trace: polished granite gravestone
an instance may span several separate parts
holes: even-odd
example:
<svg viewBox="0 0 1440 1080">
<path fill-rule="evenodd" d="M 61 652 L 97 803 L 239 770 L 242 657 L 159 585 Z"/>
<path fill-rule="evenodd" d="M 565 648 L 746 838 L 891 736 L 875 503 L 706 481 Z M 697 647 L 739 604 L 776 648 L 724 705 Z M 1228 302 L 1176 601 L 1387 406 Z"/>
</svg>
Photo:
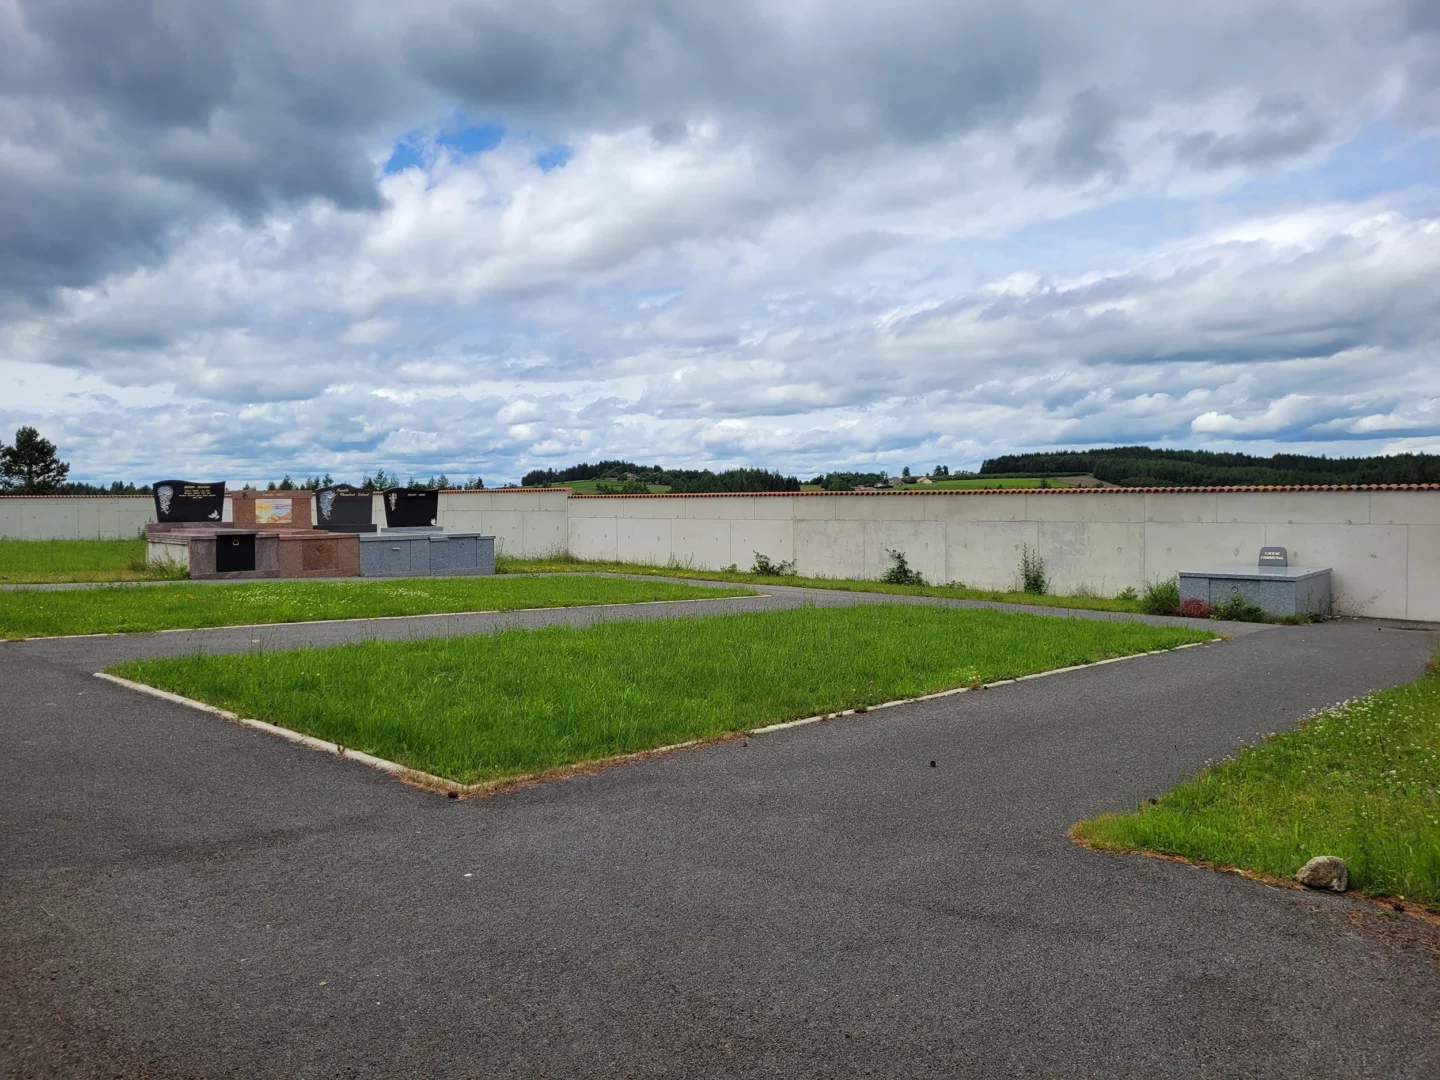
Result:
<svg viewBox="0 0 1440 1080">
<path fill-rule="evenodd" d="M 438 490 L 392 488 L 381 492 L 387 528 L 431 528 L 439 526 Z"/>
<path fill-rule="evenodd" d="M 1287 549 L 1281 547 L 1262 548 L 1259 560 L 1255 566 L 1235 565 L 1221 566 L 1205 571 L 1180 571 L 1179 578 L 1181 602 L 1190 599 L 1202 601 L 1213 608 L 1227 603 L 1237 594 L 1269 615 L 1278 617 L 1299 616 L 1329 617 L 1332 611 L 1331 568 L 1311 568 L 1290 566 Z"/>
<path fill-rule="evenodd" d="M 320 489 L 316 494 L 315 507 L 315 527 L 327 531 L 361 533 L 375 532 L 378 527 L 373 521 L 373 497 L 371 493 L 343 486 Z"/>
<path fill-rule="evenodd" d="M 157 522 L 162 524 L 181 523 L 220 523 L 224 512 L 225 482 L 195 482 L 179 480 L 157 481 L 152 487 Z"/>
</svg>

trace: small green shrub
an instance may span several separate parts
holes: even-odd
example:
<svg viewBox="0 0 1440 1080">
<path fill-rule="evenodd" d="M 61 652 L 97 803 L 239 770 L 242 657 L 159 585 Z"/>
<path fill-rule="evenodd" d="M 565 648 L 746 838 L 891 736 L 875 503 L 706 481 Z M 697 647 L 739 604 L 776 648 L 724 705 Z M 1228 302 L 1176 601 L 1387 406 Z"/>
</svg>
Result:
<svg viewBox="0 0 1440 1080">
<path fill-rule="evenodd" d="M 1115 594 L 1115 599 L 1130 602 L 1138 600 L 1139 598 L 1137 590 L 1132 586 L 1129 586 Z"/>
<path fill-rule="evenodd" d="M 882 582 L 890 584 L 924 586 L 926 582 L 921 574 L 909 567 L 905 553 L 897 550 L 885 549 L 891 560 L 891 565 L 882 576 Z"/>
<path fill-rule="evenodd" d="M 1038 551 L 1030 549 L 1028 545 L 1022 545 L 1022 554 L 1020 566 L 1020 577 L 1023 592 L 1038 595 L 1043 595 L 1048 592 L 1049 581 L 1045 573 L 1044 561 Z"/>
<path fill-rule="evenodd" d="M 1269 621 L 1269 617 L 1263 609 L 1245 599 L 1238 590 L 1233 590 L 1229 599 L 1212 607 L 1211 617 L 1222 620 L 1252 622 Z"/>
<path fill-rule="evenodd" d="M 1173 615 L 1179 612 L 1180 596 L 1178 577 L 1150 582 L 1145 587 L 1142 599 L 1142 606 L 1145 612 L 1154 615 Z"/>
<path fill-rule="evenodd" d="M 773 561 L 766 555 L 757 551 L 754 552 L 755 560 L 750 572 L 758 576 L 772 576 L 777 577 L 792 576 L 796 574 L 796 565 L 794 560 L 784 561 Z"/>
</svg>

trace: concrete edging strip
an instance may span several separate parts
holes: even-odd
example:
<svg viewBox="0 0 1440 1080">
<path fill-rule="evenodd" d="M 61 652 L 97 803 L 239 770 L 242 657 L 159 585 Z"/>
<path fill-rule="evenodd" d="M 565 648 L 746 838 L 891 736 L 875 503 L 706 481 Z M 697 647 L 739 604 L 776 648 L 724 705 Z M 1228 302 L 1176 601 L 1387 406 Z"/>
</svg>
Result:
<svg viewBox="0 0 1440 1080">
<path fill-rule="evenodd" d="M 105 672 L 95 672 L 92 676 L 134 691 L 219 717 L 240 725 L 396 775 L 420 788 L 456 795 L 480 795 L 528 785 L 547 779 L 593 771 L 611 765 L 637 761 L 713 742 L 772 733 L 879 710 L 1037 679 L 1212 644 L 1220 638 L 1043 671 L 975 686 L 963 686 L 911 698 L 897 699 L 866 707 L 816 715 L 740 731 L 713 738 L 694 739 L 670 745 L 564 766 L 541 773 L 525 774 L 469 785 L 410 768 L 404 765 L 256 719 L 242 717 L 230 711 Z"/>
</svg>

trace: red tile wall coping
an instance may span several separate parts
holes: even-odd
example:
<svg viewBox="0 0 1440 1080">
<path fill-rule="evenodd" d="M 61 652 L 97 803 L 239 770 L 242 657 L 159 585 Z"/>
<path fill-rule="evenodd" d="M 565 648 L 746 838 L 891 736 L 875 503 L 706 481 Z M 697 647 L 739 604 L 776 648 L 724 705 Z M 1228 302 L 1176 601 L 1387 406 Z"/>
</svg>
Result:
<svg viewBox="0 0 1440 1080">
<path fill-rule="evenodd" d="M 1440 484 L 1376 484 L 1378 485 L 1186 487 L 1105 488 L 1089 487 L 1059 488 L 953 489 L 906 491 L 902 490 L 870 491 L 734 492 L 630 495 L 572 494 L 572 499 L 656 499 L 730 497 L 905 496 L 1055 495 L 1098 495 L 1320 492 L 1417 491 L 1440 491 Z"/>
<path fill-rule="evenodd" d="M 120 499 L 124 498 L 153 500 L 153 496 L 148 494 L 127 494 L 87 493 L 44 495 L 33 495 L 0 493 L 0 499 Z M 452 489 L 442 489 L 442 493 L 530 493 L 538 491 L 570 491 L 570 488 L 553 487 L 549 488 Z M 277 491 L 262 491 L 258 489 L 249 489 L 253 496 L 263 498 L 282 498 L 291 493 Z M 226 490 L 226 498 L 239 493 L 242 489 Z M 305 491 L 310 494 L 309 489 L 293 489 L 293 492 Z"/>
<path fill-rule="evenodd" d="M 1141 488 L 1113 487 L 1074 487 L 986 489 L 896 490 L 860 492 L 856 491 L 660 493 L 627 495 L 569 494 L 574 499 L 653 499 L 733 497 L 914 496 L 1041 495 L 1090 495 L 1327 492 L 1414 491 L 1440 491 L 1440 484 L 1374 484 L 1370 485 L 1317 485 L 1150 487 Z M 0 499 L 152 499 L 151 495 L 109 494 L 76 494 L 42 495 L 0 494 Z M 443 489 L 446 494 L 476 493 L 495 494 L 553 492 L 573 492 L 569 487 L 531 488 Z M 281 497 L 279 492 L 259 492 L 260 496 Z"/>
</svg>

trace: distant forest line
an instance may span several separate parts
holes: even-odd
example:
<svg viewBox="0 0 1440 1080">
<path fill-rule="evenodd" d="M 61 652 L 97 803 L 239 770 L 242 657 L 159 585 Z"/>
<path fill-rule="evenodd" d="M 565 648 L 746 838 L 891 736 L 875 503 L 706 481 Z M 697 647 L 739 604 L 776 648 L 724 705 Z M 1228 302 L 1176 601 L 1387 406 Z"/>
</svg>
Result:
<svg viewBox="0 0 1440 1080">
<path fill-rule="evenodd" d="M 1125 487 L 1311 485 L 1440 483 L 1440 455 L 1419 453 L 1351 458 L 1288 454 L 1265 457 L 1242 454 L 1132 447 L 1006 455 L 986 460 L 977 473 L 952 472 L 940 465 L 927 474 L 937 480 L 976 477 L 1093 475 L 1098 480 Z M 673 493 L 799 491 L 803 481 L 766 469 L 702 470 L 674 470 L 622 460 L 605 460 L 557 469 L 536 469 L 523 476 L 522 487 L 561 486 L 578 482 L 601 481 L 597 491 L 610 494 L 646 493 L 654 486 L 666 486 Z M 884 470 L 872 473 L 833 471 L 804 482 L 806 486 L 838 491 L 884 486 L 891 477 Z M 905 481 L 914 480 L 905 469 Z"/>
<path fill-rule="evenodd" d="M 1091 474 L 1099 480 L 1127 487 L 1384 484 L 1397 483 L 1440 483 L 1440 455 L 1419 453 L 1350 458 L 1287 454 L 1263 457 L 1237 453 L 1156 449 L 1140 446 L 1088 450 L 1006 455 L 988 460 L 981 466 L 980 475 L 1011 474 L 1048 475 Z"/>
</svg>

